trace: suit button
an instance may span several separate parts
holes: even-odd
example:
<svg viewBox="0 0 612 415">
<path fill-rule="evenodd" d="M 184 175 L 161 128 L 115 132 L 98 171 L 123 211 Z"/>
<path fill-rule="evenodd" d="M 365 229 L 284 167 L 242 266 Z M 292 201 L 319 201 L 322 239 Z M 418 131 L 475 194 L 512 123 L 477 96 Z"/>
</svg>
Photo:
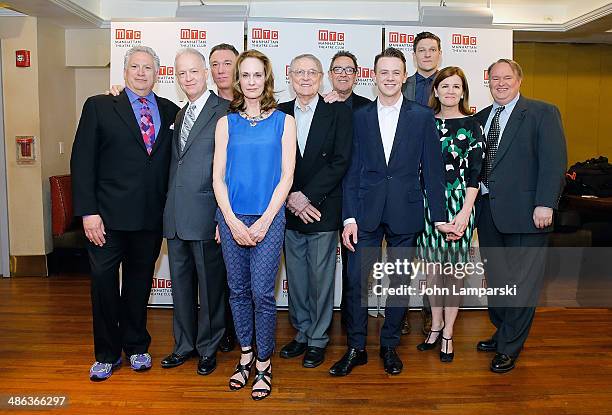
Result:
<svg viewBox="0 0 612 415">
<path fill-rule="evenodd" d="M 181 165 L 183 161 L 181 159 L 180 161 L 179 159 L 178 164 Z"/>
<path fill-rule="evenodd" d="M 323 152 L 325 153 L 322 153 L 322 157 L 326 157 L 327 153 Z"/>
<path fill-rule="evenodd" d="M 392 176 L 388 176 L 386 177 L 388 180 L 392 179 Z"/>
</svg>

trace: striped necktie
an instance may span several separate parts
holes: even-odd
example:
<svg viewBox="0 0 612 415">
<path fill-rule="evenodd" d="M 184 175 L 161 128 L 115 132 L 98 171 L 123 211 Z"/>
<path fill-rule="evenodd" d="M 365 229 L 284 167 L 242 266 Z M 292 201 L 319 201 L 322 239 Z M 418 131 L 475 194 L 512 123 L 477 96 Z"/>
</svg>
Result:
<svg viewBox="0 0 612 415">
<path fill-rule="evenodd" d="M 489 179 L 492 168 L 492 165 L 495 159 L 498 147 L 498 144 L 500 136 L 500 127 L 499 120 L 501 112 L 505 109 L 505 106 L 501 106 L 497 108 L 491 123 L 486 139 L 486 147 L 485 166 L 483 178 L 483 183 L 488 189 L 489 183 Z"/>
<path fill-rule="evenodd" d="M 190 104 L 186 112 L 182 125 L 180 137 L 180 146 L 182 152 L 185 147 L 188 138 L 192 127 L 195 122 L 195 115 L 196 105 Z"/>
<path fill-rule="evenodd" d="M 145 97 L 141 97 L 138 99 L 142 105 L 140 113 L 140 128 L 144 143 L 148 154 L 151 154 L 152 150 L 155 140 L 155 128 L 151 112 Z"/>
</svg>

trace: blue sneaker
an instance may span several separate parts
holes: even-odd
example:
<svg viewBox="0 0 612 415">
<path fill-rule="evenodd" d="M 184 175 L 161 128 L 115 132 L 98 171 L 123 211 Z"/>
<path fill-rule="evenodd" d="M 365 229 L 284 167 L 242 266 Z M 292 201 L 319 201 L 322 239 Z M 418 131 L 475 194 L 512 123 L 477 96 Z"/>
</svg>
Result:
<svg viewBox="0 0 612 415">
<path fill-rule="evenodd" d="M 91 366 L 90 371 L 90 380 L 95 381 L 102 381 L 108 379 L 112 374 L 115 369 L 120 367 L 121 363 L 121 357 L 113 364 L 109 363 L 102 363 L 97 361 Z"/>
<path fill-rule="evenodd" d="M 131 368 L 136 371 L 142 371 L 150 369 L 152 365 L 152 359 L 149 353 L 142 354 L 135 354 L 130 356 Z"/>
</svg>

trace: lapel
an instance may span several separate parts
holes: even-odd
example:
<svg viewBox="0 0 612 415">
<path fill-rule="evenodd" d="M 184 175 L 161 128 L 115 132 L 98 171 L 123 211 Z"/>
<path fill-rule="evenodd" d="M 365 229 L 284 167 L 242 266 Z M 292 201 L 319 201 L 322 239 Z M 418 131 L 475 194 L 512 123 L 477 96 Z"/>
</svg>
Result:
<svg viewBox="0 0 612 415">
<path fill-rule="evenodd" d="M 493 169 L 503 157 L 514 140 L 527 111 L 527 106 L 524 98 L 521 96 L 515 106 L 502 134 L 496 155 L 491 168 Z"/>
<path fill-rule="evenodd" d="M 216 108 L 219 104 L 217 96 L 211 91 L 210 95 L 201 111 L 198 116 L 192 127 L 186 142 L 184 150 L 181 152 L 179 152 L 181 158 L 186 154 L 189 149 L 191 145 L 202 129 L 208 125 L 212 119 L 216 112 Z M 182 122 L 181 125 L 182 128 Z"/>
<path fill-rule="evenodd" d="M 408 124 L 408 120 L 410 116 L 409 100 L 402 96 L 402 103 L 399 116 L 393 143 L 389 159 L 389 164 L 390 166 L 393 160 L 401 141 L 405 140 L 407 136 L 409 131 Z"/>
<path fill-rule="evenodd" d="M 365 136 L 373 140 L 371 143 L 373 146 L 372 150 L 378 159 L 378 164 L 386 167 L 387 165 L 385 158 L 384 150 L 380 128 L 377 110 L 378 106 L 378 97 L 373 103 L 373 104 L 368 107 L 366 112 L 367 116 L 367 121 L 368 129 L 371 133 Z"/>
<path fill-rule="evenodd" d="M 186 110 L 189 104 L 187 103 L 177 114 L 173 134 L 173 150 L 179 158 L 181 156 L 180 145 L 180 134 Z"/>
<path fill-rule="evenodd" d="M 285 113 L 286 114 L 295 117 L 295 100 L 297 99 L 293 99 L 293 100 L 279 104 L 279 109 Z M 302 161 L 302 156 L 300 152 L 299 147 L 297 144 L 297 134 L 296 137 L 296 170 Z"/>
<path fill-rule="evenodd" d="M 316 106 L 310 128 L 308 133 L 306 145 L 304 150 L 303 161 L 304 166 L 309 166 L 316 158 L 326 137 L 326 134 L 329 128 L 332 115 L 331 105 L 326 104 L 320 95 Z"/>
<path fill-rule="evenodd" d="M 165 105 L 156 94 L 153 95 L 156 101 L 161 122 L 160 130 L 157 133 L 155 141 L 152 148 L 151 157 L 161 145 L 162 142 L 166 139 L 167 131 L 169 130 L 170 122 L 169 116 L 167 111 L 165 111 Z"/>
<path fill-rule="evenodd" d="M 140 128 L 136 119 L 130 102 L 126 92 L 123 90 L 120 95 L 114 98 L 114 110 L 115 110 L 131 132 L 131 136 L 138 142 L 142 149 L 146 152 L 146 148 L 140 130 Z"/>
</svg>

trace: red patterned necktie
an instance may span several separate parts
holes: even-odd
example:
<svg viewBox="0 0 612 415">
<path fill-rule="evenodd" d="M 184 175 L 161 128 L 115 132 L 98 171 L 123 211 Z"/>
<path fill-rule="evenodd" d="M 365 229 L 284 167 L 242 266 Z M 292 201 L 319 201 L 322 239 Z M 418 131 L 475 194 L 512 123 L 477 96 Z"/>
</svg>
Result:
<svg viewBox="0 0 612 415">
<path fill-rule="evenodd" d="M 151 112 L 149 107 L 147 103 L 147 99 L 143 97 L 140 97 L 139 100 L 142 104 L 140 115 L 140 128 L 143 138 L 148 154 L 151 154 L 152 150 L 155 140 L 155 129 L 153 120 Z"/>
</svg>

